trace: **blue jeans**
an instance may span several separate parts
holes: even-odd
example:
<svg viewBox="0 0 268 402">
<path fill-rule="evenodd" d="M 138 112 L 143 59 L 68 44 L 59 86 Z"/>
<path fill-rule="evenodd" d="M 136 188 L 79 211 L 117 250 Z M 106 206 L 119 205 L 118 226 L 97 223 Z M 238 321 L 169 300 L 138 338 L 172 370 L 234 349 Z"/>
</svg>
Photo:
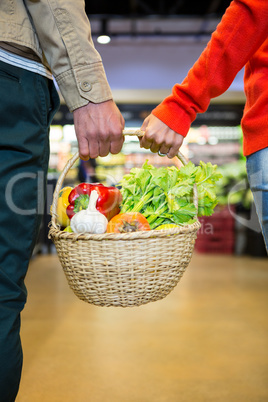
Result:
<svg viewBox="0 0 268 402">
<path fill-rule="evenodd" d="M 263 149 L 247 157 L 247 171 L 249 182 L 250 187 L 253 194 L 255 204 L 264 239 L 266 247 L 268 253 L 268 147 Z"/>
<path fill-rule="evenodd" d="M 20 381 L 22 364 L 22 351 L 20 337 L 20 314 L 26 302 L 27 294 L 24 281 L 37 236 L 43 213 L 49 155 L 49 128 L 53 116 L 59 105 L 59 98 L 52 81 L 39 75 L 5 63 L 0 62 L 0 201 L 1 208 L 0 217 L 0 402 L 14 402 L 18 391 Z"/>
</svg>

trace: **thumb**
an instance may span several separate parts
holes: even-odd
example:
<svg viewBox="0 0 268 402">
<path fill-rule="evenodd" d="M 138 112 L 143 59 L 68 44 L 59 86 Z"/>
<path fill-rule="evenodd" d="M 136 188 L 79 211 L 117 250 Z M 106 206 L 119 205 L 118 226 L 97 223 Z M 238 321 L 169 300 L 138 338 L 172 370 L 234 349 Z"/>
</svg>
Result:
<svg viewBox="0 0 268 402">
<path fill-rule="evenodd" d="M 145 131 L 149 123 L 150 117 L 152 115 L 150 115 L 145 118 L 141 127 L 141 131 Z"/>
<path fill-rule="evenodd" d="M 147 116 L 144 120 L 142 125 L 140 129 L 141 131 L 145 131 L 143 132 L 145 133 L 149 123 L 150 117 L 152 115 L 148 115 L 150 116 Z M 143 137 L 141 137 L 139 138 L 140 146 L 141 147 L 142 147 L 142 143 Z"/>
</svg>

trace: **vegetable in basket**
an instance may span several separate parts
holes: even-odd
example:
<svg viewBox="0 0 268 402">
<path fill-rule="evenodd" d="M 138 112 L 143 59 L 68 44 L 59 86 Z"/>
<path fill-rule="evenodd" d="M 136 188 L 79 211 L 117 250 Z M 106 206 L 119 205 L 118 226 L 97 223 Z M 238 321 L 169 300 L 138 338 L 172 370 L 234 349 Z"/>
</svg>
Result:
<svg viewBox="0 0 268 402">
<path fill-rule="evenodd" d="M 57 220 L 61 227 L 67 227 L 69 224 L 69 218 L 66 212 L 66 209 L 69 203 L 68 198 L 70 193 L 73 189 L 74 188 L 69 186 L 61 189 L 60 193 L 59 191 L 59 196 L 57 206 Z"/>
<path fill-rule="evenodd" d="M 72 230 L 70 225 L 69 224 L 66 228 L 65 226 L 64 232 L 68 232 L 71 233 L 74 231 Z"/>
<path fill-rule="evenodd" d="M 121 213 L 132 212 L 140 212 L 146 217 L 152 229 L 165 224 L 187 225 L 192 223 L 196 220 L 196 216 L 211 215 L 217 203 L 215 184 L 220 178 L 221 174 L 217 172 L 217 165 L 200 161 L 199 166 L 195 166 L 191 161 L 179 169 L 174 166 L 157 168 L 151 165 L 146 161 L 141 168 L 132 168 L 129 174 L 125 175 L 119 183 L 123 199 L 121 205 Z M 193 201 L 193 187 L 196 183 L 198 194 L 198 212 Z"/>
<path fill-rule="evenodd" d="M 107 233 L 113 233 L 111 232 L 120 233 L 129 233 L 137 231 L 146 231 L 150 230 L 150 226 L 147 220 L 141 213 L 137 212 L 130 212 L 128 213 L 121 213 L 113 217 L 109 222 L 107 228 Z"/>
<path fill-rule="evenodd" d="M 98 199 L 99 195 L 96 190 L 92 190 L 89 199 L 88 205 L 86 209 L 81 210 L 75 214 L 71 220 L 70 225 L 73 232 L 78 233 L 90 233 L 101 234 L 106 232 L 108 221 L 104 214 L 103 214 L 96 209 L 96 203 Z"/>
<path fill-rule="evenodd" d="M 105 215 L 108 220 L 109 220 L 120 212 L 119 206 L 122 200 L 121 192 L 117 188 L 105 186 L 100 183 L 95 184 L 85 183 L 80 183 L 70 192 L 69 197 L 69 204 L 67 207 L 66 212 L 70 220 L 71 220 L 76 213 L 87 208 L 88 206 L 90 194 L 94 190 L 98 193 L 98 197 L 96 207 L 98 211 Z"/>
<path fill-rule="evenodd" d="M 171 224 L 163 224 L 159 226 L 156 227 L 155 230 L 163 230 L 172 229 L 180 227 L 180 226 L 175 224 L 169 223 Z"/>
</svg>

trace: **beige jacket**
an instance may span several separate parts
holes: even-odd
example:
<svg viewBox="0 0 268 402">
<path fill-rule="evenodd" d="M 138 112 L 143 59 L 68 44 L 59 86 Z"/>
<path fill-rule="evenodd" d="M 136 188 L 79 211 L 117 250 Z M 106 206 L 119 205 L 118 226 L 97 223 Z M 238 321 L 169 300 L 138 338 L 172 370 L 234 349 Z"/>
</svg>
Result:
<svg viewBox="0 0 268 402">
<path fill-rule="evenodd" d="M 92 41 L 89 21 L 85 13 L 84 0 L 0 0 L 0 41 L 26 49 L 38 56 L 43 63 L 49 66 L 59 86 L 62 95 L 71 111 L 85 105 L 89 102 L 99 103 L 112 98 L 111 91 L 107 81 L 100 55 L 95 49 Z"/>
</svg>

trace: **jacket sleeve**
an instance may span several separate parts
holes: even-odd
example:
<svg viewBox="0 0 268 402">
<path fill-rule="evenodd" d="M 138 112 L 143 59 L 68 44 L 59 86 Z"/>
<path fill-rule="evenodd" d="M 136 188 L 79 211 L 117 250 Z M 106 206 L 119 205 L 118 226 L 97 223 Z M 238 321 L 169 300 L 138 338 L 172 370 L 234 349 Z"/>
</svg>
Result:
<svg viewBox="0 0 268 402">
<path fill-rule="evenodd" d="M 233 0 L 227 9 L 221 21 L 212 35 L 210 40 L 207 46 L 193 66 L 189 71 L 187 76 L 181 84 L 175 84 L 172 90 L 172 94 L 165 99 L 151 112 L 173 130 L 184 136 L 188 133 L 191 123 L 195 120 L 197 113 L 201 113 L 205 112 L 209 105 L 211 99 L 220 95 L 228 89 L 237 74 L 251 58 L 268 36 L 268 0 Z"/>
<path fill-rule="evenodd" d="M 49 66 L 70 111 L 74 110 L 85 105 L 90 101 L 94 103 L 99 103 L 113 98 L 105 73 L 101 58 L 92 41 L 91 34 L 90 24 L 85 11 L 84 0 L 25 0 L 25 4 L 38 36 L 46 61 Z"/>
</svg>

